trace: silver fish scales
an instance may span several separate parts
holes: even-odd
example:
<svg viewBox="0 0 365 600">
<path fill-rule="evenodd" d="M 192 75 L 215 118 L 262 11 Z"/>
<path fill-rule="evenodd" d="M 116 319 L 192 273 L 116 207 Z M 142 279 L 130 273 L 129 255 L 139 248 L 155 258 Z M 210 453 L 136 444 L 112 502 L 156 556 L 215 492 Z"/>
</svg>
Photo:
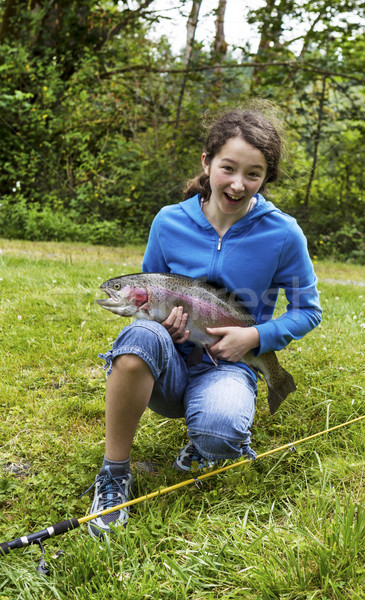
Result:
<svg viewBox="0 0 365 600">
<path fill-rule="evenodd" d="M 170 273 L 139 273 L 112 278 L 103 283 L 100 287 L 109 297 L 96 301 L 100 306 L 120 316 L 127 317 L 133 316 L 139 319 L 147 319 L 162 322 L 166 319 L 174 307 L 182 306 L 185 312 L 189 315 L 186 327 L 190 331 L 189 340 L 201 348 L 205 348 L 214 363 L 217 363 L 208 348 L 220 338 L 206 333 L 206 327 L 226 327 L 231 326 L 250 327 L 256 324 L 254 318 L 235 296 L 204 282 L 184 276 Z M 263 375 L 268 387 L 268 401 L 271 414 L 275 413 L 281 403 L 296 387 L 293 377 L 280 364 L 274 351 L 257 356 L 251 351 L 239 360 Z"/>
</svg>

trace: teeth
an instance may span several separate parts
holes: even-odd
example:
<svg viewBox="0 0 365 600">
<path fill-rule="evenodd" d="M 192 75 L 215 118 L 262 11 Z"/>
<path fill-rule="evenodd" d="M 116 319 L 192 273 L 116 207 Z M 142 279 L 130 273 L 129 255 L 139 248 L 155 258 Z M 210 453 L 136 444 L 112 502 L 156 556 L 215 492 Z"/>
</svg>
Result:
<svg viewBox="0 0 365 600">
<path fill-rule="evenodd" d="M 235 200 L 240 200 L 242 197 L 241 196 L 237 196 L 231 195 L 227 193 L 227 196 L 232 199 Z"/>
</svg>

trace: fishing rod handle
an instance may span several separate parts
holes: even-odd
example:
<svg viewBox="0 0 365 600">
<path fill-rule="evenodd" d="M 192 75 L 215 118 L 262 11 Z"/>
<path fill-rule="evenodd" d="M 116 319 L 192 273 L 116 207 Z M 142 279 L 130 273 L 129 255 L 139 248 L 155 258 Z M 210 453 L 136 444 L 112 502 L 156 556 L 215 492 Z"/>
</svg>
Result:
<svg viewBox="0 0 365 600">
<path fill-rule="evenodd" d="M 55 524 L 43 530 L 6 542 L 0 543 L 0 554 L 8 554 L 11 550 L 27 546 L 33 543 L 38 543 L 44 540 L 61 534 L 76 528 L 80 525 L 78 518 L 73 518 Z"/>
</svg>

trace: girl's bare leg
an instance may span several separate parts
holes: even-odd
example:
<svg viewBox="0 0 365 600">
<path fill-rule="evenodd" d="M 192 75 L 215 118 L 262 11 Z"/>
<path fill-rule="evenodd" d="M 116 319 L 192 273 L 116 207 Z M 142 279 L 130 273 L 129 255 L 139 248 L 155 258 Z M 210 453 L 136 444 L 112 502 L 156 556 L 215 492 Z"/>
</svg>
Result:
<svg viewBox="0 0 365 600">
<path fill-rule="evenodd" d="M 123 461 L 129 458 L 133 439 L 141 417 L 149 402 L 154 384 L 154 379 L 150 369 L 144 361 L 137 355 L 128 354 L 117 357 L 113 362 L 113 370 L 107 379 L 106 390 L 106 443 L 105 454 L 106 458 L 112 461 Z"/>
</svg>

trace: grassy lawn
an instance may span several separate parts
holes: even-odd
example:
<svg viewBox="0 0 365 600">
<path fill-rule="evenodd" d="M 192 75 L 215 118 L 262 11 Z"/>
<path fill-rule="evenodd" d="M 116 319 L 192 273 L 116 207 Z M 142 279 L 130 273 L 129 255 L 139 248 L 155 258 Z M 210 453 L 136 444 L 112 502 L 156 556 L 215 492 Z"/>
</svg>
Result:
<svg viewBox="0 0 365 600">
<path fill-rule="evenodd" d="M 47 562 L 52 570 L 49 577 L 41 577 L 34 569 L 41 555 L 37 546 L 14 551 L 0 559 L 0 600 L 49 599 L 105 600 L 110 599 L 273 600 L 359 600 L 365 598 L 365 420 L 300 445 L 296 452 L 284 451 L 207 479 L 200 490 L 192 486 L 134 506 L 128 528 L 117 534 L 111 544 L 100 544 L 89 537 L 86 526 L 46 542 Z M 6 541 L 72 517 L 87 515 L 92 495 L 78 497 L 93 482 L 104 454 L 104 402 L 105 374 L 98 353 L 106 351 L 121 328 L 129 322 L 97 307 L 98 286 L 111 276 L 140 271 L 143 247 L 107 248 L 73 244 L 37 243 L 0 240 L 0 390 L 1 418 L 0 541 Z M 251 444 L 258 454 L 365 414 L 364 336 L 365 328 L 365 267 L 325 261 L 316 264 L 324 314 L 322 326 L 280 352 L 280 361 L 293 375 L 298 387 L 272 418 L 268 411 L 265 384 L 261 382 Z M 138 496 L 178 482 L 183 477 L 169 466 L 187 439 L 183 420 L 166 420 L 146 410 L 134 442 L 132 460 Z M 157 473 L 145 473 L 139 464 L 149 460 L 157 465 Z M 57 561 L 53 555 L 61 548 L 64 553 Z M 281 297 L 279 312 L 286 302 Z"/>
</svg>

